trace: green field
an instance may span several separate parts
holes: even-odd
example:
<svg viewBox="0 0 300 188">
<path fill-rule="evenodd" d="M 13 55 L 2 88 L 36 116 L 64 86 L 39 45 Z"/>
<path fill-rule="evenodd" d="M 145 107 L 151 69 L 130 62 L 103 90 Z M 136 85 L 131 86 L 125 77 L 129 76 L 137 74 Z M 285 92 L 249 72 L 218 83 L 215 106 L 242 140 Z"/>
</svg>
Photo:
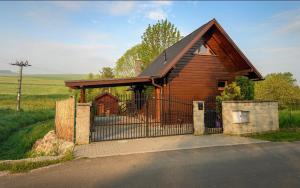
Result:
<svg viewBox="0 0 300 188">
<path fill-rule="evenodd" d="M 43 76 L 39 75 L 34 76 L 24 76 L 23 80 L 22 89 L 22 102 L 21 106 L 23 110 L 27 110 L 48 109 L 54 109 L 55 101 L 60 99 L 65 98 L 72 94 L 68 88 L 64 84 L 64 80 L 83 79 L 85 75 L 45 75 Z M 3 109 L 9 108 L 10 109 L 16 109 L 16 96 L 18 84 L 17 83 L 17 77 L 13 76 L 0 76 L 0 108 Z"/>
<path fill-rule="evenodd" d="M 68 94 L 69 90 L 64 86 L 64 81 L 67 80 L 80 79 L 84 78 L 84 75 L 36 75 L 34 76 L 24 76 L 23 79 L 23 85 L 22 92 L 25 96 L 28 95 L 47 95 L 64 94 Z M 17 92 L 18 82 L 18 78 L 15 76 L 0 76 L 0 95 L 13 95 L 15 96 Z"/>
<path fill-rule="evenodd" d="M 64 80 L 83 79 L 85 75 L 35 75 L 31 76 L 24 76 L 22 92 L 22 101 L 21 105 L 22 111 L 18 113 L 15 111 L 16 105 L 17 81 L 18 78 L 14 76 L 0 76 L 0 160 L 5 159 L 19 159 L 27 156 L 26 154 L 37 139 L 42 138 L 47 132 L 53 128 L 55 101 L 67 98 L 72 94 L 67 87 L 64 86 Z"/>
<path fill-rule="evenodd" d="M 279 114 L 279 123 L 281 128 L 300 128 L 300 110 L 281 110 Z"/>
<path fill-rule="evenodd" d="M 279 124 L 280 130 L 278 131 L 265 133 L 252 135 L 251 137 L 264 140 L 273 141 L 299 141 L 300 139 L 300 111 L 299 109 L 295 109 L 293 110 L 283 110 L 279 111 Z"/>
</svg>

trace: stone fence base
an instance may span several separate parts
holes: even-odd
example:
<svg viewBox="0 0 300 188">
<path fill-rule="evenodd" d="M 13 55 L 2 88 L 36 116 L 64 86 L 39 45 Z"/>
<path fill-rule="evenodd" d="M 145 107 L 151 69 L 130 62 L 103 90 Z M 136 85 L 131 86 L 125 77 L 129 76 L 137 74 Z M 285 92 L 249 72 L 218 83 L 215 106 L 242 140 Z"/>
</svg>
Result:
<svg viewBox="0 0 300 188">
<path fill-rule="evenodd" d="M 89 103 L 77 103 L 76 118 L 76 140 L 76 144 L 89 144 L 90 140 L 90 118 L 91 104 Z"/>
<path fill-rule="evenodd" d="M 278 110 L 278 102 L 269 102 L 247 101 L 224 101 L 222 104 L 222 112 L 223 126 L 224 134 L 231 134 L 238 135 L 247 134 L 258 133 L 277 130 L 279 129 Z"/>
<path fill-rule="evenodd" d="M 194 131 L 194 135 L 196 136 L 203 135 L 205 131 L 204 120 L 204 101 L 193 101 L 193 115 Z"/>
</svg>

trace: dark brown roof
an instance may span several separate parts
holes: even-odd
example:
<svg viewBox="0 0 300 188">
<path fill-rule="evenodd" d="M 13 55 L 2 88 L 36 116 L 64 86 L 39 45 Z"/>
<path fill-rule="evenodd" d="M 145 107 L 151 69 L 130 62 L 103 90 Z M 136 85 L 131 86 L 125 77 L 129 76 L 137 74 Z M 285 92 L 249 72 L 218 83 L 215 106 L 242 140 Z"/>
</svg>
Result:
<svg viewBox="0 0 300 188">
<path fill-rule="evenodd" d="M 75 89 L 84 88 L 99 88 L 103 87 L 122 86 L 130 86 L 138 84 L 151 84 L 151 78 L 146 76 L 142 77 L 127 78 L 117 79 L 111 79 L 93 80 L 75 80 L 65 81 L 65 85 L 68 87 Z"/>
<path fill-rule="evenodd" d="M 110 93 L 106 92 L 102 93 L 96 96 L 94 100 L 96 101 L 101 98 L 105 96 L 108 96 L 112 98 L 117 101 L 120 100 L 118 98 Z"/>
<path fill-rule="evenodd" d="M 144 70 L 139 76 L 159 77 L 160 78 L 165 76 L 185 53 L 198 41 L 199 41 L 202 36 L 214 25 L 216 26 L 238 53 L 251 68 L 256 75 L 258 79 L 262 79 L 263 77 L 246 57 L 237 46 L 225 31 L 215 19 L 213 19 L 197 29 L 167 49 L 163 52 Z"/>
</svg>

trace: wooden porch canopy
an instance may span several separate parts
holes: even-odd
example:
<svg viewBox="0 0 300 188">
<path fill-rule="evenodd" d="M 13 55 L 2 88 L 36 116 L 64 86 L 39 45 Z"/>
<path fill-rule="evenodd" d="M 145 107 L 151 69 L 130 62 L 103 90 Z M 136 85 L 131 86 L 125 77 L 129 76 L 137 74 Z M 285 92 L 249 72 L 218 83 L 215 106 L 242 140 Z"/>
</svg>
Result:
<svg viewBox="0 0 300 188">
<path fill-rule="evenodd" d="M 140 77 L 128 78 L 116 79 L 112 79 L 92 80 L 75 80 L 65 81 L 65 85 L 70 88 L 75 89 L 95 88 L 111 87 L 124 86 L 143 85 L 151 85 L 151 77 L 145 76 L 147 77 Z"/>
<path fill-rule="evenodd" d="M 121 86 L 126 86 L 145 85 L 150 85 L 152 84 L 152 80 L 151 77 L 146 76 L 142 77 L 126 78 L 119 79 L 115 79 L 89 80 L 73 80 L 65 81 L 65 85 L 70 88 L 75 89 L 80 89 L 80 102 L 84 103 L 85 101 L 86 103 L 85 90 L 85 89 L 92 88 L 114 87 Z"/>
<path fill-rule="evenodd" d="M 126 86 L 145 85 L 150 85 L 152 84 L 152 80 L 151 77 L 146 76 L 144 77 L 125 78 L 119 79 L 112 79 L 92 80 L 73 80 L 65 81 L 65 85 L 70 88 L 75 89 L 80 89 L 80 102 L 84 103 L 85 101 L 86 103 L 85 90 L 85 89 L 92 88 L 114 87 L 121 86 Z"/>
</svg>

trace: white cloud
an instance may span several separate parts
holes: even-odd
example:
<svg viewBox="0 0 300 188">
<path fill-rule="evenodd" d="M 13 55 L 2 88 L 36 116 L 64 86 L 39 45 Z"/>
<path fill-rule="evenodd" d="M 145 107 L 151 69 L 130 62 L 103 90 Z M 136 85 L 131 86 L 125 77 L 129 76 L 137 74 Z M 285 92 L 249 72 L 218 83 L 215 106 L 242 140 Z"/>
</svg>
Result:
<svg viewBox="0 0 300 188">
<path fill-rule="evenodd" d="M 157 10 L 153 10 L 148 12 L 147 17 L 148 18 L 154 20 L 158 20 L 165 19 L 167 16 L 166 12 L 162 11 L 164 10 L 159 9 Z"/>
<path fill-rule="evenodd" d="M 155 1 L 152 3 L 159 5 L 172 5 L 172 1 L 160 0 L 159 1 Z"/>
<path fill-rule="evenodd" d="M 172 1 L 150 1 L 146 2 L 122 1 L 115 1 L 113 2 L 99 2 L 98 7 L 103 11 L 107 12 L 112 15 L 117 16 L 125 16 L 123 15 L 130 16 L 130 17 L 128 21 L 129 23 L 133 23 L 136 17 L 140 17 L 143 16 L 149 19 L 154 20 L 163 19 L 167 18 L 170 6 L 172 5 Z"/>
<path fill-rule="evenodd" d="M 80 39 L 81 37 L 82 41 L 85 41 L 85 43 L 93 44 L 97 43 L 96 44 L 100 43 L 104 41 L 108 41 L 111 40 L 110 35 L 105 33 L 89 32 L 84 33 L 80 34 Z"/>
<path fill-rule="evenodd" d="M 281 12 L 273 16 L 271 22 L 278 25 L 278 29 L 276 31 L 277 33 L 282 34 L 300 34 L 300 8 L 296 8 L 298 9 L 293 9 Z"/>
<path fill-rule="evenodd" d="M 248 50 L 249 54 L 249 56 L 253 57 L 253 61 L 255 66 L 260 70 L 261 70 L 264 75 L 274 72 L 289 72 L 293 73 L 299 84 L 300 82 L 300 66 L 298 60 L 300 57 L 299 53 L 300 49 L 300 48 L 299 44 L 298 46 L 290 46 L 286 47 L 282 46 L 267 46 L 250 50 Z"/>
<path fill-rule="evenodd" d="M 66 12 L 62 10 L 58 10 L 54 11 L 50 8 L 45 6 L 39 6 L 30 9 L 27 11 L 23 13 L 24 18 L 28 20 L 29 21 L 34 22 L 40 26 L 46 27 L 49 28 L 58 28 L 66 26 L 69 23 Z"/>
<path fill-rule="evenodd" d="M 32 64 L 32 68 L 28 69 L 26 73 L 80 73 L 97 72 L 101 67 L 106 66 L 112 66 L 114 61 L 114 53 L 113 55 L 115 49 L 113 45 L 103 44 L 69 44 L 60 42 L 46 41 L 32 41 L 34 40 L 26 41 L 27 40 L 22 41 L 2 40 L 0 47 L 0 56 L 9 59 L 14 58 L 15 60 L 20 59 L 27 59 Z"/>
<path fill-rule="evenodd" d="M 170 1 L 154 1 L 156 2 L 151 2 L 143 4 L 141 9 L 142 9 L 145 14 L 145 17 L 152 20 L 158 20 L 165 19 L 169 16 L 170 8 L 172 4 L 172 2 Z"/>
<path fill-rule="evenodd" d="M 57 6 L 66 10 L 78 10 L 82 8 L 86 3 L 87 2 L 77 1 L 53 1 L 55 2 L 50 2 Z"/>
<path fill-rule="evenodd" d="M 115 2 L 106 3 L 102 4 L 102 2 L 100 5 L 103 10 L 109 11 L 110 14 L 119 16 L 122 15 L 126 15 L 132 12 L 134 9 L 136 5 L 136 2 L 132 1 L 113 1 Z"/>
</svg>

